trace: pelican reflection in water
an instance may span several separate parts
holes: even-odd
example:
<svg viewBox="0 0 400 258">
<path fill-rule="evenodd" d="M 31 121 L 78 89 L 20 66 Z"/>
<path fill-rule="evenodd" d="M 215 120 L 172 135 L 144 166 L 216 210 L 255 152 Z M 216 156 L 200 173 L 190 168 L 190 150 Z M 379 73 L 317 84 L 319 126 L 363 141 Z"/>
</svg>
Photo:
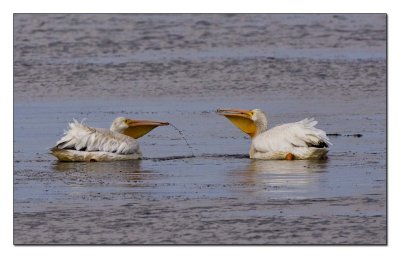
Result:
<svg viewBox="0 0 400 258">
<path fill-rule="evenodd" d="M 103 184 L 111 185 L 117 187 L 123 186 L 132 187 L 139 187 L 155 177 L 157 174 L 150 170 L 144 170 L 141 165 L 141 160 L 125 160 L 127 161 L 104 162 L 55 162 L 52 169 L 60 174 L 63 178 L 63 180 L 72 179 L 67 185 L 78 186 L 80 185 L 85 186 L 88 184 L 93 184 L 93 186 L 104 186 Z M 68 173 L 68 177 L 62 176 L 66 173 Z"/>
<path fill-rule="evenodd" d="M 325 175 L 328 160 L 300 160 L 295 162 L 289 161 L 284 161 L 262 160 L 253 159 L 248 162 L 246 166 L 234 168 L 229 173 L 230 179 L 233 180 L 235 185 L 242 185 L 242 189 L 249 192 L 265 192 L 271 190 L 270 193 L 288 192 L 308 192 L 316 187 L 319 188 L 321 178 Z"/>
</svg>

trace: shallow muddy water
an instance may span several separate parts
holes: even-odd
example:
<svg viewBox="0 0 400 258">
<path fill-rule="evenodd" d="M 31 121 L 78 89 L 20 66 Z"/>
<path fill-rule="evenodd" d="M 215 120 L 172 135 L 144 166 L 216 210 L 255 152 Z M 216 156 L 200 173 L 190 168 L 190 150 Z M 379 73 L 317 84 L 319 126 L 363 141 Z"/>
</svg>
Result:
<svg viewBox="0 0 400 258">
<path fill-rule="evenodd" d="M 386 17 L 382 15 L 80 15 L 33 15 L 17 14 L 14 20 L 14 244 L 385 244 L 387 240 L 386 193 Z M 312 117 L 319 121 L 318 127 L 330 134 L 332 145 L 327 161 L 272 161 L 250 160 L 247 156 L 251 141 L 226 119 L 216 114 L 216 108 L 259 108 L 266 111 L 271 126 Z M 60 163 L 48 151 L 62 135 L 69 121 L 75 118 L 95 127 L 108 127 L 116 116 L 167 121 L 178 128 L 182 134 L 170 126 L 157 128 L 139 140 L 144 159 L 135 161 L 84 163 Z"/>
</svg>

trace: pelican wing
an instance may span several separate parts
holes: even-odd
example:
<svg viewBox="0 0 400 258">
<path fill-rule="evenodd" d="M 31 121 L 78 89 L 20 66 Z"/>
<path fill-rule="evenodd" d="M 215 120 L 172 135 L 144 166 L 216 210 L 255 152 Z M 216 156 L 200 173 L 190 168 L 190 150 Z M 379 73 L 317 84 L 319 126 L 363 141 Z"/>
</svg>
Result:
<svg viewBox="0 0 400 258">
<path fill-rule="evenodd" d="M 137 142 L 132 138 L 119 133 L 104 129 L 95 128 L 89 127 L 75 120 L 69 124 L 69 130 L 65 132 L 64 136 L 58 141 L 56 147 L 60 149 L 69 149 L 85 151 L 99 151 L 115 153 L 120 154 L 131 154 L 138 151 L 139 148 Z"/>
<path fill-rule="evenodd" d="M 310 119 L 307 118 L 298 122 L 285 124 L 277 126 L 261 134 L 257 137 L 253 143 L 256 150 L 261 152 L 278 151 L 285 151 L 293 149 L 295 147 L 307 147 L 324 148 L 331 144 L 326 134 L 323 130 L 318 129 L 314 127 L 318 122 L 312 118 Z"/>
</svg>

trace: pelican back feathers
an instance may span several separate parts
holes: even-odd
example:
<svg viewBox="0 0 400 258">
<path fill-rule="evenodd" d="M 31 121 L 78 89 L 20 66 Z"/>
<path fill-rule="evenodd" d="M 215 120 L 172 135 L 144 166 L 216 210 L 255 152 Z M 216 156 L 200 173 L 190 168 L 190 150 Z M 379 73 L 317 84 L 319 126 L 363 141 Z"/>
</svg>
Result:
<svg viewBox="0 0 400 258">
<path fill-rule="evenodd" d="M 296 159 L 316 159 L 323 158 L 329 150 L 328 147 L 331 143 L 323 130 L 313 127 L 319 123 L 312 118 L 310 119 L 306 118 L 306 119 L 293 123 L 289 123 L 277 126 L 258 135 L 253 139 L 250 154 L 250 156 L 254 158 L 273 159 L 285 159 L 286 153 L 292 153 Z"/>
<path fill-rule="evenodd" d="M 89 127 L 82 123 L 80 123 L 74 119 L 73 122 L 69 123 L 69 130 L 65 132 L 63 137 L 57 142 L 56 147 L 51 150 L 54 155 L 57 150 L 60 154 L 60 150 L 68 150 L 70 151 L 68 155 L 77 154 L 74 152 L 78 151 L 82 156 L 85 151 L 85 155 L 89 153 L 98 152 L 95 154 L 100 154 L 100 152 L 121 155 L 130 155 L 134 154 L 139 156 L 141 155 L 137 141 L 130 137 L 117 132 L 115 132 L 105 129 L 95 128 Z"/>
</svg>

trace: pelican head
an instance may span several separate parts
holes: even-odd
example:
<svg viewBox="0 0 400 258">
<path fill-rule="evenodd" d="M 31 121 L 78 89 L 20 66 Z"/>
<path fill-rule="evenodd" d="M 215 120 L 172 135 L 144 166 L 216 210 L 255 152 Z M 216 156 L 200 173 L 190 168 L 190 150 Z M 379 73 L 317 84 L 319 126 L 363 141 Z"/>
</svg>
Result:
<svg viewBox="0 0 400 258">
<path fill-rule="evenodd" d="M 110 130 L 116 132 L 132 137 L 136 139 L 141 137 L 143 136 L 155 128 L 159 126 L 164 126 L 170 124 L 167 122 L 163 122 L 147 120 L 138 120 L 130 119 L 123 117 L 118 117 L 113 121 L 111 125 Z"/>
<path fill-rule="evenodd" d="M 263 131 L 267 130 L 268 122 L 265 114 L 262 110 L 258 109 L 249 110 L 241 109 L 217 109 L 217 113 L 224 116 L 229 119 L 232 123 L 242 131 L 247 134 L 252 138 Z"/>
</svg>

